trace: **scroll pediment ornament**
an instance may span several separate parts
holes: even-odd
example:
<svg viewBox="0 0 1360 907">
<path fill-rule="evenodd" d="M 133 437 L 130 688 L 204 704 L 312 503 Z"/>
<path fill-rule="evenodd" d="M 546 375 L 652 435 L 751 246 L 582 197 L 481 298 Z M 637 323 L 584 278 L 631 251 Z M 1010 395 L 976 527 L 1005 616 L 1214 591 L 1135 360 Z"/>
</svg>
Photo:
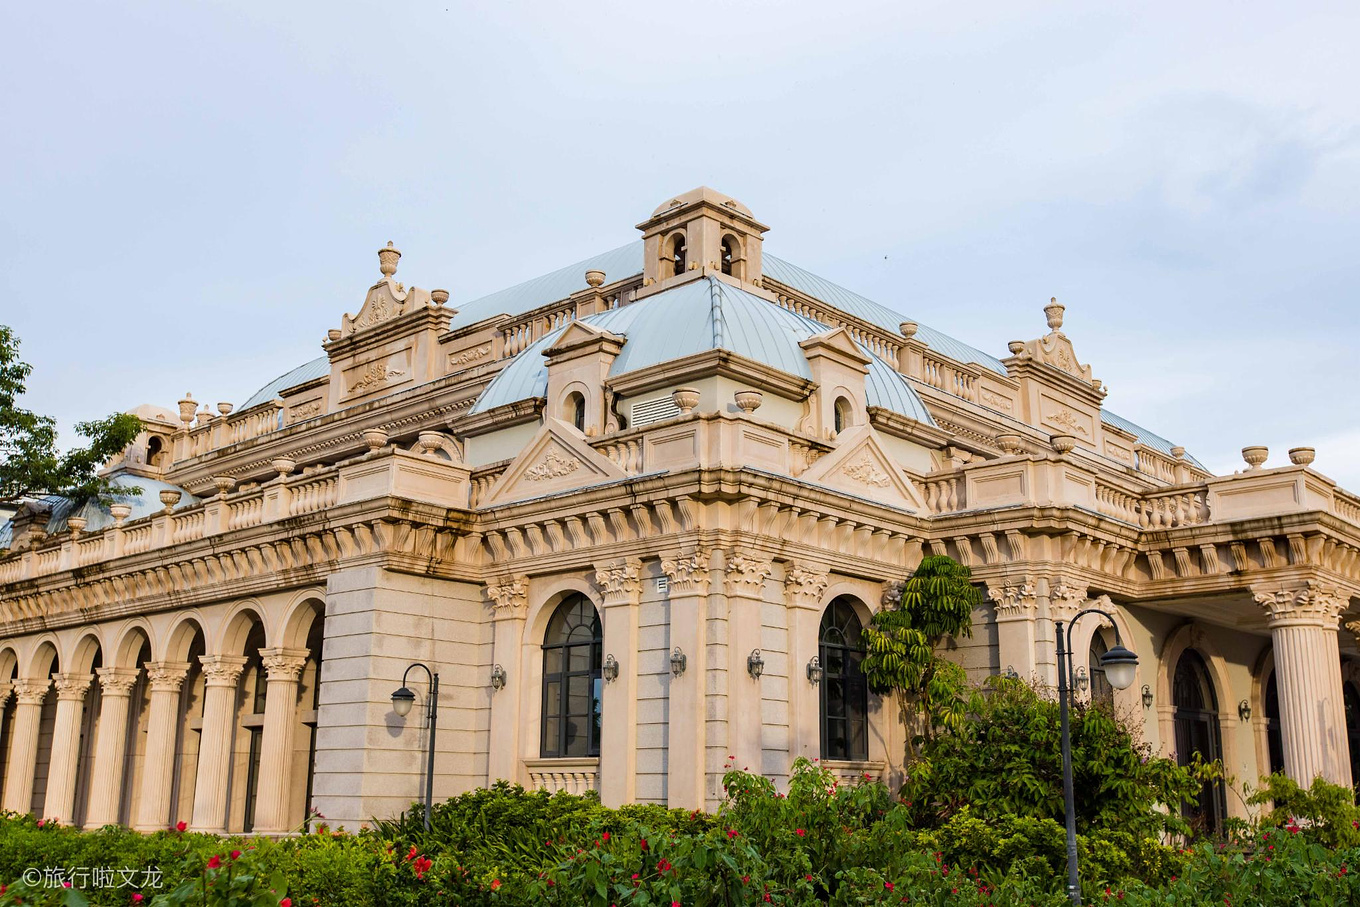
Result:
<svg viewBox="0 0 1360 907">
<path fill-rule="evenodd" d="M 904 474 L 873 428 L 868 425 L 857 425 L 840 434 L 836 448 L 820 457 L 799 476 L 800 480 L 833 488 L 898 509 L 921 511 L 926 509 L 920 493 Z"/>
<path fill-rule="evenodd" d="M 486 507 L 626 478 L 626 474 L 618 465 L 592 448 L 580 434 L 559 420 L 549 417 L 544 424 L 492 488 L 481 506 Z"/>
<path fill-rule="evenodd" d="M 1051 366 L 1090 385 L 1103 397 L 1108 391 L 1101 382 L 1093 378 L 1090 366 L 1080 363 L 1071 341 L 1061 330 L 1065 308 L 1054 296 L 1044 310 L 1050 332 L 1044 337 L 1027 342 L 1015 341 L 1010 344 L 1011 351 L 1015 356 Z"/>
<path fill-rule="evenodd" d="M 352 317 L 347 313 L 342 317 L 341 336 L 348 336 L 377 326 L 399 316 L 427 307 L 439 309 L 450 298 L 447 290 L 428 291 L 415 287 L 408 289 L 394 278 L 401 252 L 389 241 L 386 247 L 379 250 L 381 279 L 370 288 L 358 313 Z"/>
</svg>

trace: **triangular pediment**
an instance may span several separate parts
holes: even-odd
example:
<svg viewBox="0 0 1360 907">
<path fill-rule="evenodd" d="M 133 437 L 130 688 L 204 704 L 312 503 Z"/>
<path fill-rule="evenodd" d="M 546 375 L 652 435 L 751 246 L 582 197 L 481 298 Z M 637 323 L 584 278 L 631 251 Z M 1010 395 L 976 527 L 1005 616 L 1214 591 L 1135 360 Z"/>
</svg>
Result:
<svg viewBox="0 0 1360 907">
<path fill-rule="evenodd" d="M 550 348 L 544 351 L 545 355 L 551 356 L 586 344 L 597 343 L 601 341 L 610 341 L 621 344 L 626 338 L 590 324 L 574 319 L 563 331 Z"/>
<path fill-rule="evenodd" d="M 825 455 L 800 476 L 801 480 L 815 483 L 900 509 L 924 511 L 924 502 L 899 465 L 884 446 L 877 433 L 870 425 L 858 425 L 841 433 L 839 447 Z"/>
<path fill-rule="evenodd" d="M 482 507 L 492 506 L 539 497 L 568 490 L 626 478 L 626 473 L 617 465 L 591 448 L 581 433 L 559 419 L 547 418 L 539 431 L 505 472 L 491 491 Z"/>
<path fill-rule="evenodd" d="M 845 359 L 865 366 L 872 360 L 863 353 L 845 328 L 839 327 L 807 338 L 799 343 L 807 355 L 816 352 L 838 354 Z"/>
</svg>

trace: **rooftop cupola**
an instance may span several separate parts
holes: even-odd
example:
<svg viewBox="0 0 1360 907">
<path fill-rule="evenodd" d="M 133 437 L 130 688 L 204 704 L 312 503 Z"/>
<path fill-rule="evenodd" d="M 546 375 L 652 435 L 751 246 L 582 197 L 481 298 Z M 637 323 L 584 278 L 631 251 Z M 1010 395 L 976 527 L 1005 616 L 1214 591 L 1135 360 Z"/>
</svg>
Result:
<svg viewBox="0 0 1360 907">
<path fill-rule="evenodd" d="M 640 296 L 685 280 L 706 275 L 722 275 L 739 284 L 760 285 L 762 236 L 769 228 L 756 220 L 744 205 L 707 187 L 700 187 L 670 199 L 657 208 L 649 219 L 638 225 L 644 236 L 644 284 Z"/>
</svg>

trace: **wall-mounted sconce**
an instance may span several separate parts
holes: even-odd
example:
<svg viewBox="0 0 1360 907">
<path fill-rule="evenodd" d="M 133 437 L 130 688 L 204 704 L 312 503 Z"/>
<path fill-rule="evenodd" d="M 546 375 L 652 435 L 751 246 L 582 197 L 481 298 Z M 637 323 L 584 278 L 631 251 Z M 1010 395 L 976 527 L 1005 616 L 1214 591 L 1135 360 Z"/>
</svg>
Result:
<svg viewBox="0 0 1360 907">
<path fill-rule="evenodd" d="M 1077 690 L 1082 691 L 1086 691 L 1090 685 L 1089 675 L 1085 666 L 1079 666 L 1076 671 L 1074 684 Z"/>
<path fill-rule="evenodd" d="M 672 674 L 676 677 L 683 675 L 687 666 L 687 657 L 677 645 L 674 649 L 670 657 L 670 665 Z"/>
<path fill-rule="evenodd" d="M 507 675 L 504 669 L 499 664 L 495 664 L 492 669 L 491 676 L 491 685 L 493 689 L 498 691 L 505 687 L 507 682 Z"/>
<path fill-rule="evenodd" d="M 760 649 L 754 649 L 748 657 L 747 665 L 750 676 L 755 679 L 759 679 L 763 672 L 764 662 Z"/>
<path fill-rule="evenodd" d="M 1002 675 L 1008 680 L 1014 681 L 1021 679 L 1019 674 L 1012 665 L 1007 665 Z"/>
<path fill-rule="evenodd" d="M 1238 713 L 1241 721 L 1246 722 L 1251 719 L 1252 711 L 1250 704 L 1245 698 L 1238 705 Z"/>
<path fill-rule="evenodd" d="M 1143 704 L 1145 709 L 1150 709 L 1153 703 L 1153 694 L 1148 684 L 1143 684 L 1141 692 Z"/>
<path fill-rule="evenodd" d="M 602 677 L 607 682 L 612 682 L 617 678 L 619 671 L 619 664 L 613 655 L 610 654 L 605 657 L 602 667 Z"/>
<path fill-rule="evenodd" d="M 820 662 L 819 656 L 814 655 L 809 661 L 806 667 L 806 671 L 809 682 L 815 685 L 819 683 L 823 679 L 824 670 Z"/>
</svg>

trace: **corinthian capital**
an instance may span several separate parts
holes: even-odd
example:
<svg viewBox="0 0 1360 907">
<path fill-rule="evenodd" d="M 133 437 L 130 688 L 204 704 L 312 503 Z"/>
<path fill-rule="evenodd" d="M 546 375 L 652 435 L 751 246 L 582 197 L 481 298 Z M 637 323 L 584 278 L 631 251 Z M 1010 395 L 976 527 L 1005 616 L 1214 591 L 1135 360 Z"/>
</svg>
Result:
<svg viewBox="0 0 1360 907">
<path fill-rule="evenodd" d="M 59 699 L 77 701 L 83 701 L 93 679 L 93 675 L 89 674 L 63 673 L 55 676 L 53 682 L 58 694 Z"/>
<path fill-rule="evenodd" d="M 128 697 L 140 674 L 140 670 L 133 668 L 119 668 L 109 667 L 96 670 L 100 682 L 102 694 L 106 696 L 123 697 Z"/>
<path fill-rule="evenodd" d="M 18 702 L 22 704 L 42 705 L 51 687 L 52 683 L 50 679 L 18 679 L 13 682 L 13 686 Z"/>
<path fill-rule="evenodd" d="M 212 687 L 219 686 L 235 686 L 246 664 L 246 658 L 237 656 L 217 655 L 204 655 L 200 657 L 206 686 Z"/>
<path fill-rule="evenodd" d="M 1051 583 L 1049 597 L 1050 611 L 1054 619 L 1069 620 L 1083 607 L 1088 597 L 1088 586 L 1070 583 L 1064 578 L 1060 578 Z"/>
<path fill-rule="evenodd" d="M 502 577 L 488 584 L 487 591 L 492 601 L 496 617 L 522 617 L 526 613 L 528 580 L 527 576 Z"/>
<path fill-rule="evenodd" d="M 772 572 L 772 566 L 769 561 L 759 559 L 748 554 L 734 551 L 726 558 L 725 578 L 727 594 L 759 598 L 762 594 L 765 582 Z"/>
<path fill-rule="evenodd" d="M 987 597 L 993 603 L 999 620 L 1010 620 L 1031 617 L 1037 612 L 1037 585 L 1032 577 L 1026 576 L 1015 580 L 1008 581 L 996 586 L 989 584 L 987 590 Z"/>
<path fill-rule="evenodd" d="M 1341 613 L 1348 606 L 1349 596 L 1342 588 L 1312 580 L 1307 580 L 1300 583 L 1275 587 L 1252 587 L 1253 599 L 1266 610 L 1271 623 L 1309 623 L 1332 627 L 1337 625 Z"/>
<path fill-rule="evenodd" d="M 709 566 L 710 552 L 706 549 L 700 548 L 690 553 L 662 559 L 661 568 L 668 578 L 672 594 L 706 594 L 710 584 Z"/>
<path fill-rule="evenodd" d="M 814 609 L 820 606 L 822 596 L 829 582 L 829 574 L 798 564 L 790 564 L 785 577 L 785 592 L 788 603 L 793 606 Z"/>
<path fill-rule="evenodd" d="M 261 650 L 261 661 L 267 672 L 267 677 L 270 682 L 278 681 L 289 682 L 297 681 L 304 666 L 309 651 L 305 649 L 270 648 Z"/>
<path fill-rule="evenodd" d="M 150 687 L 153 692 L 163 691 L 174 692 L 179 691 L 190 667 L 189 663 L 173 662 L 154 662 L 146 665 Z"/>
<path fill-rule="evenodd" d="M 641 590 L 641 561 L 637 558 L 627 558 L 612 563 L 596 566 L 595 580 L 603 595 L 605 607 L 620 605 L 637 605 Z"/>
</svg>

